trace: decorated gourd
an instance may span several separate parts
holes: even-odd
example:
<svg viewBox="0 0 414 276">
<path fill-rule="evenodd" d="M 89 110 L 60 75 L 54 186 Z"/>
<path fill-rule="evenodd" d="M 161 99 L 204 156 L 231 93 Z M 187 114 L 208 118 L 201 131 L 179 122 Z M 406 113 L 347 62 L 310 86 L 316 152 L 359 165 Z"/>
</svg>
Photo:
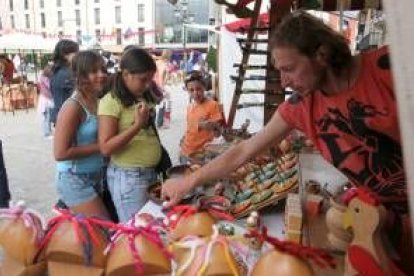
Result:
<svg viewBox="0 0 414 276">
<path fill-rule="evenodd" d="M 112 238 L 109 246 L 106 250 L 108 257 L 106 271 L 106 275 L 111 276 L 136 275 L 159 275 L 163 274 L 170 275 L 171 271 L 171 255 L 166 249 L 155 226 L 150 223 L 140 227 L 135 218 L 124 225 L 120 224 L 115 226 L 116 232 Z"/>
<path fill-rule="evenodd" d="M 8 209 L 0 209 L 0 246 L 3 248 L 4 254 L 0 271 L 0 275 L 17 275 L 15 276 L 26 275 L 36 276 L 44 275 L 46 270 L 46 264 L 43 252 L 40 250 L 41 242 L 44 236 L 43 222 L 40 216 L 36 212 L 25 207 L 24 202 L 20 202 L 16 205 Z"/>
<path fill-rule="evenodd" d="M 190 236 L 185 237 L 177 242 L 173 243 L 171 246 L 175 259 L 178 265 L 177 268 L 176 275 L 204 275 L 208 276 L 231 275 L 241 275 L 241 268 L 238 264 L 230 248 L 230 243 L 228 238 L 218 234 L 218 229 L 214 227 L 214 232 L 212 236 L 205 238 Z"/>
<path fill-rule="evenodd" d="M 213 231 L 212 227 L 215 223 L 217 218 L 228 220 L 233 220 L 234 218 L 221 208 L 217 208 L 217 206 L 211 205 L 206 205 L 202 202 L 199 201 L 197 206 L 183 205 L 174 206 L 167 215 L 167 222 L 170 229 L 170 238 L 173 242 L 179 240 L 186 236 L 190 236 L 207 237 L 212 235 Z"/>
<path fill-rule="evenodd" d="M 88 275 L 102 275 L 106 264 L 106 257 L 103 252 L 108 243 L 109 239 L 108 229 L 113 227 L 113 223 L 95 218 L 89 218 L 79 214 L 72 213 L 68 210 L 56 210 L 59 215 L 51 219 L 48 224 L 48 231 L 46 236 L 42 243 L 42 248 L 44 247 L 46 251 L 46 256 L 48 263 L 48 271 L 50 276 L 59 275 L 75 275 L 85 273 Z"/>
<path fill-rule="evenodd" d="M 263 226 L 261 234 L 256 231 L 251 231 L 247 236 L 250 238 L 256 238 L 271 244 L 273 248 L 261 256 L 253 268 L 250 276 L 311 276 L 315 275 L 308 261 L 313 261 L 318 265 L 322 267 L 335 267 L 333 258 L 324 251 L 319 249 L 303 246 L 293 242 L 281 241 L 276 238 L 267 235 L 267 229 Z"/>
<path fill-rule="evenodd" d="M 0 209 L 0 244 L 6 255 L 25 265 L 32 264 L 36 255 L 39 250 L 40 243 L 44 235 L 43 224 L 42 220 L 36 212 L 25 207 L 23 202 L 19 202 L 18 205 L 9 209 Z"/>
</svg>

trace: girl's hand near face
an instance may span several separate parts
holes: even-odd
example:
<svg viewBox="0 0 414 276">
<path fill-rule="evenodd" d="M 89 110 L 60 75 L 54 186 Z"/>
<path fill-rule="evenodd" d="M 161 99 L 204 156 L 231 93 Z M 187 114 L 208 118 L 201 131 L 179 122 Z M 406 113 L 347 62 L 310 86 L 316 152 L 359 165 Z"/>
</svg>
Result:
<svg viewBox="0 0 414 276">
<path fill-rule="evenodd" d="M 134 119 L 134 126 L 140 129 L 144 128 L 148 126 L 148 124 L 150 113 L 150 109 L 148 105 L 146 103 L 142 102 L 140 103 L 138 103 L 135 108 Z"/>
</svg>

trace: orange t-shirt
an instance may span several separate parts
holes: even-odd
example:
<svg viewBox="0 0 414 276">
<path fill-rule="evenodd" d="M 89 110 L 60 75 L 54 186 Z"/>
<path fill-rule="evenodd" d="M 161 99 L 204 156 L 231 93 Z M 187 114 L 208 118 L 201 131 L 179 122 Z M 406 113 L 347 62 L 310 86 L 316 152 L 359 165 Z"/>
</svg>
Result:
<svg viewBox="0 0 414 276">
<path fill-rule="evenodd" d="M 334 96 L 325 96 L 321 91 L 316 91 L 305 97 L 294 95 L 287 101 L 282 104 L 278 110 L 282 117 L 289 125 L 302 131 L 311 139 L 324 158 L 344 173 L 354 184 L 368 186 L 383 199 L 384 203 L 398 212 L 407 212 L 407 200 L 406 181 L 404 172 L 396 103 L 393 87 L 388 51 L 387 46 L 370 52 L 363 53 L 361 71 L 355 85 L 348 90 Z"/>
<path fill-rule="evenodd" d="M 213 122 L 219 122 L 223 120 L 222 113 L 220 109 L 219 104 L 215 100 L 206 99 L 203 103 L 199 104 L 195 103 L 190 104 L 187 108 L 187 128 L 181 147 L 181 155 L 187 156 L 202 149 L 205 144 L 213 140 L 214 136 L 213 131 L 204 130 L 199 128 L 199 122 L 203 120 L 207 120 Z"/>
</svg>

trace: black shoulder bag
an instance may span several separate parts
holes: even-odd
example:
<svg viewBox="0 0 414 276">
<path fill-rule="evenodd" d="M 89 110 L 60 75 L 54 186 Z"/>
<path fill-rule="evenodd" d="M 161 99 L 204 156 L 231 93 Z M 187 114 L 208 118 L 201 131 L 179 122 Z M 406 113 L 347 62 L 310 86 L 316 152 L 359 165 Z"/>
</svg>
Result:
<svg viewBox="0 0 414 276">
<path fill-rule="evenodd" d="M 158 175 L 162 174 L 163 179 L 166 179 L 167 175 L 167 170 L 172 167 L 172 162 L 168 152 L 162 144 L 159 136 L 158 131 L 155 125 L 155 112 L 153 118 L 150 118 L 150 123 L 156 135 L 161 147 L 161 156 L 160 160 L 158 164 L 155 168 L 155 170 L 157 174 Z M 154 102 L 154 101 L 148 93 L 145 93 L 144 96 L 147 102 Z"/>
<path fill-rule="evenodd" d="M 168 152 L 162 144 L 156 127 L 153 120 L 151 120 L 151 124 L 159 141 L 161 148 L 161 156 L 160 160 L 158 164 L 155 168 L 157 175 L 162 174 L 163 179 L 166 179 L 167 177 L 167 170 L 172 167 L 172 162 L 170 156 Z"/>
</svg>

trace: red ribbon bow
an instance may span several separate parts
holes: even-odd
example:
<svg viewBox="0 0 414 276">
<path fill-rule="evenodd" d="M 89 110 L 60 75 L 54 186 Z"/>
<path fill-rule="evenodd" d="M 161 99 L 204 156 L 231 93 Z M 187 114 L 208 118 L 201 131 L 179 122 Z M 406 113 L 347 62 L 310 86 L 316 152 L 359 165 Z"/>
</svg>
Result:
<svg viewBox="0 0 414 276">
<path fill-rule="evenodd" d="M 198 208 L 194 206 L 190 205 L 178 205 L 173 207 L 167 214 L 169 220 L 169 224 L 172 229 L 176 228 L 177 224 L 181 219 L 190 217 L 198 212 L 206 211 L 207 212 L 214 217 L 225 220 L 232 221 L 234 220 L 234 217 L 227 213 L 219 209 L 214 206 L 213 202 L 200 202 L 201 203 Z M 171 219 L 174 215 L 178 217 L 175 219 Z"/>
<path fill-rule="evenodd" d="M 69 210 L 64 209 L 60 209 L 54 208 L 60 214 L 53 218 L 48 221 L 48 229 L 47 233 L 40 244 L 38 253 L 35 259 L 39 256 L 40 252 L 44 249 L 49 242 L 56 231 L 62 223 L 67 221 L 71 223 L 73 227 L 76 234 L 77 239 L 79 243 L 84 244 L 90 239 L 95 245 L 99 245 L 99 240 L 97 236 L 95 227 L 97 226 L 104 229 L 108 229 L 113 228 L 115 224 L 110 222 L 97 219 L 93 218 L 88 218 L 80 215 L 76 215 Z M 86 228 L 86 232 L 82 231 L 81 226 Z"/>
</svg>

